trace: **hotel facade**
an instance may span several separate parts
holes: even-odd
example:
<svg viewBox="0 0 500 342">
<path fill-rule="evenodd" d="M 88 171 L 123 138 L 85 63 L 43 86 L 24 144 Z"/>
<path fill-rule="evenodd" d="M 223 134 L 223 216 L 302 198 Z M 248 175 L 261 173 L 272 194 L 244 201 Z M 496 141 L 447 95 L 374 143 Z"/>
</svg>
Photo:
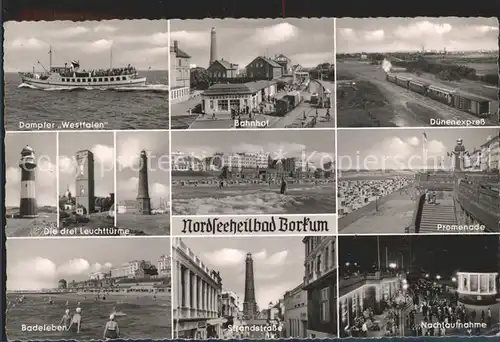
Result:
<svg viewBox="0 0 500 342">
<path fill-rule="evenodd" d="M 221 298 L 222 288 L 222 280 L 218 272 L 208 269 L 189 247 L 188 248 L 180 238 L 173 238 L 172 243 L 172 249 L 173 267 L 172 271 L 174 334 L 174 339 L 187 339 L 191 338 L 202 339 L 212 338 L 221 335 L 223 319 L 221 318 L 222 304 Z"/>
<path fill-rule="evenodd" d="M 308 338 L 331 338 L 337 336 L 337 277 L 336 238 L 333 236 L 308 236 L 303 239 L 305 250 L 305 261 L 304 290 L 307 291 L 307 332 Z"/>
</svg>

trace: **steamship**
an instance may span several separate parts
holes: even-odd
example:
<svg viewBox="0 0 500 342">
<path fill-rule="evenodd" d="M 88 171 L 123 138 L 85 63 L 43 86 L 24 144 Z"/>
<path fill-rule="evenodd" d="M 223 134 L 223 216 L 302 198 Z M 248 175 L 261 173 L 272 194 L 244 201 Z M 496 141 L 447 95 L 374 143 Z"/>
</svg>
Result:
<svg viewBox="0 0 500 342">
<path fill-rule="evenodd" d="M 52 67 L 52 47 L 49 51 L 50 63 L 48 70 L 43 67 L 46 72 L 40 73 L 36 73 L 33 67 L 33 72 L 20 72 L 19 75 L 23 83 L 38 88 L 46 89 L 51 88 L 88 88 L 86 87 L 111 89 L 116 88 L 141 87 L 146 85 L 146 77 L 140 77 L 136 69 L 131 65 L 121 68 L 114 68 L 85 71 L 80 69 L 80 65 L 79 61 L 74 60 L 69 63 L 65 63 L 64 67 Z"/>
</svg>

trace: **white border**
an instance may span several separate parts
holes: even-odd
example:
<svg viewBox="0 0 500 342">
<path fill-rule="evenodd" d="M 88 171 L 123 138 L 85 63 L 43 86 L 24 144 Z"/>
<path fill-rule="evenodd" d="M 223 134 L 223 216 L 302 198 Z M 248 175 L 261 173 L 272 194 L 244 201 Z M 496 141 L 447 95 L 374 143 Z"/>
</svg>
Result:
<svg viewBox="0 0 500 342">
<path fill-rule="evenodd" d="M 59 204 L 60 190 L 60 169 L 59 142 L 59 132 L 56 132 L 56 171 L 55 169 L 56 175 L 56 200 L 57 198 L 56 206 L 57 204 L 56 211 L 57 216 L 56 221 L 56 225 L 59 230 L 60 224 L 60 208 Z"/>
<path fill-rule="evenodd" d="M 170 20 L 167 20 L 167 34 L 168 68 L 168 112 L 169 128 L 168 132 L 169 138 L 169 217 L 170 223 L 168 236 L 170 237 L 169 256 L 170 254 L 171 264 L 170 273 L 171 285 L 170 289 L 171 293 L 170 304 L 171 302 L 171 339 L 174 339 L 175 334 L 175 330 L 174 322 L 175 324 L 174 311 L 174 297 L 176 289 L 174 287 L 173 275 L 175 271 L 174 268 L 175 263 L 174 261 L 173 244 L 172 225 L 173 221 L 172 214 L 172 162 L 171 158 L 172 154 L 172 141 L 171 114 L 171 94 L 170 90 L 171 80 L 171 55 L 170 51 L 171 47 L 170 34 Z M 175 278 L 177 281 L 177 274 Z"/>
<path fill-rule="evenodd" d="M 336 18 L 333 19 L 334 23 L 334 32 L 333 36 L 334 40 L 334 73 L 335 77 L 334 82 L 334 86 L 335 106 L 334 110 L 335 130 L 335 197 L 336 195 L 335 204 L 335 212 L 337 217 L 336 236 L 336 242 L 335 246 L 336 250 L 336 284 L 336 301 L 335 305 L 337 317 L 337 338 L 341 337 L 340 336 L 340 322 L 341 316 L 339 308 L 339 294 L 340 296 L 339 287 L 339 253 L 338 249 L 339 247 L 338 208 L 338 171 L 337 167 L 338 163 L 338 139 L 337 106 L 337 66 L 336 53 L 337 49 L 336 45 L 337 41 L 336 30 Z"/>
<path fill-rule="evenodd" d="M 498 126 L 438 126 L 416 127 L 344 127 L 338 127 L 337 130 L 347 131 L 352 130 L 395 130 L 393 131 L 402 130 L 422 130 L 455 129 L 496 129 L 500 128 L 500 121 Z"/>
<path fill-rule="evenodd" d="M 235 132 L 235 131 L 239 132 L 243 131 L 252 132 L 297 131 L 314 131 L 316 132 L 324 130 L 340 130 L 344 131 L 355 130 L 391 130 L 395 131 L 402 130 L 422 130 L 455 129 L 496 129 L 500 128 L 500 121 L 498 126 L 434 126 L 382 127 L 331 127 L 309 128 L 281 128 L 259 129 L 223 129 L 225 128 L 212 129 L 135 129 L 97 130 L 47 130 L 25 131 L 6 131 L 5 134 L 25 134 L 48 133 L 86 133 L 137 132 L 218 132 Z M 335 108 L 334 113 L 336 117 L 337 108 Z"/>
</svg>

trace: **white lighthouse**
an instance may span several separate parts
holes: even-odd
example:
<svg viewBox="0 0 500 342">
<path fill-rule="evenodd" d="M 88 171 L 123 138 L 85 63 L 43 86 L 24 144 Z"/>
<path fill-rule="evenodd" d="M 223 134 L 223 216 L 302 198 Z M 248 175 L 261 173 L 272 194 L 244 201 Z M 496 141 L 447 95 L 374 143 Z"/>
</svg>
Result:
<svg viewBox="0 0 500 342">
<path fill-rule="evenodd" d="M 31 147 L 27 146 L 21 151 L 21 159 L 18 166 L 21 168 L 21 190 L 20 209 L 19 216 L 25 218 L 32 218 L 37 217 L 36 191 L 35 188 L 35 172 L 37 165 L 34 151 Z"/>
</svg>

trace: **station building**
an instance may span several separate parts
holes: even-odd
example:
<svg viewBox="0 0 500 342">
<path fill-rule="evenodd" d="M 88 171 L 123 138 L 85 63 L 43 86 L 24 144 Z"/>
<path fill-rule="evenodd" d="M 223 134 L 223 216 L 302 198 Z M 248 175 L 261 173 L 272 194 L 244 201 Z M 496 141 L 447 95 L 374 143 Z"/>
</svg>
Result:
<svg viewBox="0 0 500 342">
<path fill-rule="evenodd" d="M 243 112 L 247 109 L 251 112 L 258 109 L 261 103 L 268 98 L 274 96 L 277 92 L 277 80 L 262 80 L 258 81 L 236 84 L 238 83 L 224 84 L 215 84 L 202 93 L 202 109 L 204 113 L 208 115 L 227 114 L 231 114 L 231 109 L 238 109 Z"/>
</svg>

